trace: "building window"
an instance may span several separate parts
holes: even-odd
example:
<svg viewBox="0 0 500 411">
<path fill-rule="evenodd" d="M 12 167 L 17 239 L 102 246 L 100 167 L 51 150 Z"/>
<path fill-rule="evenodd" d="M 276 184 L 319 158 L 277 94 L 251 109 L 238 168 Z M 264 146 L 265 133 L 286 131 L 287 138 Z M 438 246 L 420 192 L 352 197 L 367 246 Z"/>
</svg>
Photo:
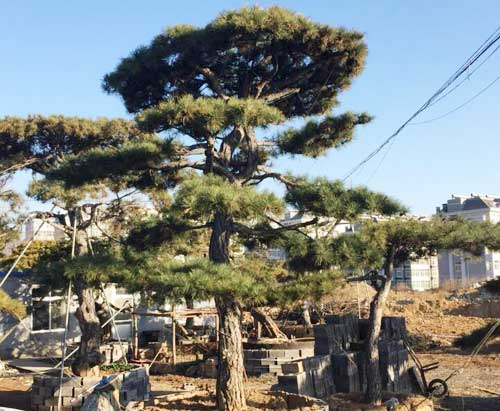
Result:
<svg viewBox="0 0 500 411">
<path fill-rule="evenodd" d="M 66 302 L 63 296 L 63 291 L 52 291 L 47 294 L 43 292 L 41 288 L 32 288 L 32 332 L 60 331 L 64 329 L 65 325 Z"/>
</svg>

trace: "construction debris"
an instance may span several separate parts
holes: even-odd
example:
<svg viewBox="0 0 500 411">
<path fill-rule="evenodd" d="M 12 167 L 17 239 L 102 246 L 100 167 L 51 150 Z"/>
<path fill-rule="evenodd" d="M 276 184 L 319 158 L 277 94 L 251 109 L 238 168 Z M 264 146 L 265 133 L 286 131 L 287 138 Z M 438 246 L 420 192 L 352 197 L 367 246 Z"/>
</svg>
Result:
<svg viewBox="0 0 500 411">
<path fill-rule="evenodd" d="M 268 337 L 287 341 L 288 339 L 287 335 L 283 332 L 280 329 L 271 316 L 266 313 L 261 309 L 254 308 L 250 311 L 255 320 L 262 325 L 268 336 Z M 260 338 L 260 334 L 256 337 Z"/>
<path fill-rule="evenodd" d="M 31 399 L 32 411 L 56 411 L 57 407 L 59 394 L 61 394 L 62 400 L 62 411 L 78 411 L 82 405 L 93 391 L 93 387 L 101 382 L 101 377 L 64 377 L 60 388 L 59 377 L 47 376 L 34 376 L 31 394 Z M 119 374 L 118 375 L 115 383 L 119 390 L 119 401 L 121 405 L 125 406 L 131 402 L 143 402 L 149 400 L 151 388 L 149 382 L 149 377 L 147 368 L 137 368 L 137 369 Z"/>
</svg>

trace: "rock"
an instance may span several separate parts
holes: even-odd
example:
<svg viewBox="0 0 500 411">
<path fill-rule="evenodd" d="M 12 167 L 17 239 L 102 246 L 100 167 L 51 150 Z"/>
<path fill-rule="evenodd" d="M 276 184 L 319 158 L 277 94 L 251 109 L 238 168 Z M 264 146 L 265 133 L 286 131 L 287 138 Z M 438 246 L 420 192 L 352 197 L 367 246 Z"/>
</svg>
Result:
<svg viewBox="0 0 500 411">
<path fill-rule="evenodd" d="M 81 411 L 120 411 L 120 405 L 112 391 L 107 392 L 95 391 L 86 398 L 84 403 L 81 408 Z"/>
</svg>

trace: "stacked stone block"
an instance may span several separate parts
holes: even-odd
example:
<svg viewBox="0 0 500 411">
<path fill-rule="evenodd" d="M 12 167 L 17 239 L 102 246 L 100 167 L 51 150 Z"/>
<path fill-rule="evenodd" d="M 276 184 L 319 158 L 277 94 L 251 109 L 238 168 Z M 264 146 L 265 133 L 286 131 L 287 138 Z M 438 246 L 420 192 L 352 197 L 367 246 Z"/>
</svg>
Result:
<svg viewBox="0 0 500 411">
<path fill-rule="evenodd" d="M 57 411 L 59 392 L 61 393 L 62 401 L 62 406 L 61 411 L 79 411 L 86 397 L 89 393 L 84 394 L 88 389 L 98 383 L 102 377 L 64 377 L 61 387 L 59 377 L 51 376 L 34 376 L 31 394 L 31 407 L 32 411 Z M 151 389 L 149 382 L 149 376 L 146 368 L 139 368 L 128 372 L 122 373 L 117 377 L 120 379 L 120 401 L 121 405 L 125 406 L 131 402 L 143 402 L 149 400 Z"/>
<path fill-rule="evenodd" d="M 320 394 L 338 392 L 346 393 L 355 392 L 365 392 L 367 383 L 366 369 L 367 363 L 365 354 L 362 350 L 363 340 L 366 336 L 367 320 L 358 320 L 355 316 L 326 316 L 326 324 L 314 326 L 315 343 L 314 347 L 315 357 L 282 365 L 283 377 L 279 377 L 278 389 L 323 398 Z M 412 389 L 408 371 L 410 367 L 407 350 L 403 342 L 406 334 L 405 321 L 403 317 L 383 317 L 379 351 L 380 370 L 383 389 L 387 391 L 402 393 L 409 393 Z M 312 359 L 321 359 L 324 364 L 327 357 L 329 362 L 328 367 L 323 367 L 321 373 L 313 372 L 317 363 Z M 325 384 L 329 384 L 328 390 L 315 389 Z M 320 383 L 320 378 L 325 383 Z"/>
<path fill-rule="evenodd" d="M 281 348 L 277 349 L 244 349 L 244 362 L 246 371 L 248 375 L 257 376 L 264 374 L 282 375 L 282 364 L 288 363 L 294 360 L 310 357 L 314 354 L 314 350 L 311 348 Z"/>
<path fill-rule="evenodd" d="M 408 371 L 410 367 L 408 353 L 402 341 L 380 341 L 379 346 L 379 361 L 382 385 L 386 391 L 395 392 L 410 392 L 412 388 L 410 378 Z"/>
<path fill-rule="evenodd" d="M 358 318 L 351 315 L 343 316 L 330 315 L 325 317 L 326 324 L 323 324 L 314 326 L 314 331 L 315 343 L 314 347 L 315 351 L 315 355 L 335 354 L 350 350 L 352 345 L 359 342 L 359 333 Z"/>
<path fill-rule="evenodd" d="M 330 355 L 323 355 L 321 356 L 315 356 L 295 361 L 282 365 L 282 369 L 283 375 L 278 376 L 278 389 L 297 394 L 310 396 L 318 398 L 326 398 L 334 392 L 334 386 L 331 359 Z"/>
</svg>

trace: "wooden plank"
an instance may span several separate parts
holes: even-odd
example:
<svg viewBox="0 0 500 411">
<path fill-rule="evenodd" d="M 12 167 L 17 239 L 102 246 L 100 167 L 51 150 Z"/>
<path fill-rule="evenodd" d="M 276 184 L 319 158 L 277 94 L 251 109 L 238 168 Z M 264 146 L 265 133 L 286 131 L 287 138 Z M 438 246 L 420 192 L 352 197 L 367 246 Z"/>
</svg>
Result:
<svg viewBox="0 0 500 411">
<path fill-rule="evenodd" d="M 171 317 L 175 316 L 175 318 L 190 318 L 195 317 L 214 316 L 218 316 L 216 309 L 203 309 L 195 310 L 197 309 L 189 310 L 176 311 L 160 312 L 147 312 L 133 311 L 132 314 L 139 316 L 164 317 Z"/>
<path fill-rule="evenodd" d="M 48 362 L 48 359 L 44 358 L 18 358 L 20 359 L 4 360 L 4 362 L 9 366 L 23 371 L 34 372 L 43 372 L 54 369 L 53 363 Z"/>
</svg>

